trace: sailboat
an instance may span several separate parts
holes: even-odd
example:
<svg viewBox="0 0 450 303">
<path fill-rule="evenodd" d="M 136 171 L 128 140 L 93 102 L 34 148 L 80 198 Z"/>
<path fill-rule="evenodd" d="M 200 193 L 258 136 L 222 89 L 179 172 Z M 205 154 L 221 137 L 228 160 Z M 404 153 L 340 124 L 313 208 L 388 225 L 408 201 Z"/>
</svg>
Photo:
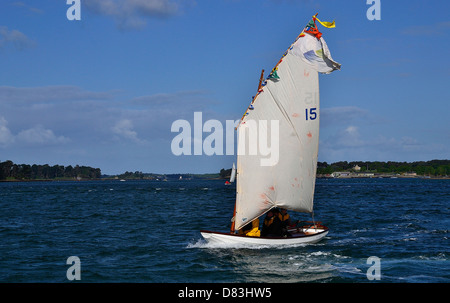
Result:
<svg viewBox="0 0 450 303">
<path fill-rule="evenodd" d="M 313 203 L 318 155 L 319 133 L 319 80 L 318 73 L 328 74 L 340 68 L 340 64 L 334 61 L 318 27 L 317 22 L 327 28 L 335 27 L 334 22 L 323 22 L 318 19 L 316 14 L 284 54 L 265 80 L 263 71 L 261 75 L 257 92 L 236 128 L 238 132 L 238 146 L 235 208 L 230 232 L 199 231 L 208 243 L 255 245 L 287 245 L 318 242 L 328 234 L 329 228 L 314 220 Z M 236 232 L 276 207 L 298 212 L 310 213 L 313 220 L 288 227 L 288 235 L 278 237 L 248 236 Z M 268 121 L 275 121 L 278 126 L 278 133 L 272 129 L 267 135 L 270 139 L 275 138 L 279 146 L 279 155 L 277 161 L 267 164 L 267 155 L 260 153 L 241 152 L 250 149 L 252 137 L 269 127 Z"/>
<path fill-rule="evenodd" d="M 225 182 L 225 185 L 230 185 L 235 182 L 236 175 L 236 171 L 235 164 L 233 163 L 230 179 L 230 180 Z"/>
<path fill-rule="evenodd" d="M 230 179 L 230 181 L 228 182 L 233 183 L 235 180 L 236 174 L 236 170 L 234 162 L 232 168 Z"/>
</svg>

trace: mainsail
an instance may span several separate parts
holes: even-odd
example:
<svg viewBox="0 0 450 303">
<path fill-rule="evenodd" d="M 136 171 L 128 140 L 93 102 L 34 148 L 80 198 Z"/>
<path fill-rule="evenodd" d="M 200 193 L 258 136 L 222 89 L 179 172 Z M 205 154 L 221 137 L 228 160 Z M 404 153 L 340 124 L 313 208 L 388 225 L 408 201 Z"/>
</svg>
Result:
<svg viewBox="0 0 450 303">
<path fill-rule="evenodd" d="M 316 26 L 316 15 L 297 38 L 262 84 L 238 126 L 238 144 L 236 202 L 235 209 L 234 226 L 236 230 L 262 215 L 273 207 L 279 207 L 300 212 L 312 212 L 318 152 L 319 134 L 319 87 L 318 72 L 329 73 L 341 67 L 332 59 L 327 46 Z M 271 156 L 266 152 L 269 143 L 276 146 L 270 146 Z"/>
</svg>

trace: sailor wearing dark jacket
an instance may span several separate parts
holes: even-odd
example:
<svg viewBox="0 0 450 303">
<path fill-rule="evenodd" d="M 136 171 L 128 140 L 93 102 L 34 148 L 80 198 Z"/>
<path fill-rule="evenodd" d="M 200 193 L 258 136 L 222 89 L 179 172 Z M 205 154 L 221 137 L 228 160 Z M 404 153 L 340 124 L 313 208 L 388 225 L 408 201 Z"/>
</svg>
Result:
<svg viewBox="0 0 450 303">
<path fill-rule="evenodd" d="M 288 214 L 286 209 L 282 208 L 281 207 L 279 214 L 278 212 L 278 216 L 280 220 L 282 223 L 283 228 L 286 228 L 292 224 L 291 221 L 289 214 Z"/>
<path fill-rule="evenodd" d="M 267 213 L 265 218 L 263 224 L 261 235 L 263 237 L 278 237 L 282 236 L 282 225 L 281 221 L 277 215 L 275 215 L 273 210 L 269 210 Z"/>
</svg>

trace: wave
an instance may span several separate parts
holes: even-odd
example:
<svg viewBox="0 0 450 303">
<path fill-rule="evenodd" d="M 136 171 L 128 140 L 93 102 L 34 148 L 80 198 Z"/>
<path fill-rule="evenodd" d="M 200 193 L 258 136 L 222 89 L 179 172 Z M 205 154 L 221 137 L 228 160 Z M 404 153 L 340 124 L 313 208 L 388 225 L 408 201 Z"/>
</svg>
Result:
<svg viewBox="0 0 450 303">
<path fill-rule="evenodd" d="M 305 247 L 309 245 L 318 245 L 316 244 L 308 244 L 304 243 L 300 244 L 285 245 L 277 247 L 270 245 L 263 245 L 265 244 L 257 245 L 253 245 L 249 246 L 244 243 L 232 243 L 234 244 L 226 243 L 210 243 L 203 239 L 198 239 L 188 243 L 186 247 L 187 249 L 195 248 L 218 249 L 248 249 L 253 250 L 270 249 L 277 250 L 293 248 L 300 247 Z"/>
</svg>

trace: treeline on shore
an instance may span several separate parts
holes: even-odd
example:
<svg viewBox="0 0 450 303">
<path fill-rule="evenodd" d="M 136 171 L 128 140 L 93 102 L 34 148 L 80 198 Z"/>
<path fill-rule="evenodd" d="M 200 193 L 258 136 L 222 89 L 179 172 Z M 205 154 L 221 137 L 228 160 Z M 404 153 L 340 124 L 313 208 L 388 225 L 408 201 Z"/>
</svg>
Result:
<svg viewBox="0 0 450 303">
<path fill-rule="evenodd" d="M 162 174 L 148 173 L 144 173 L 140 171 L 132 172 L 126 171 L 125 173 L 117 175 L 110 175 L 106 176 L 106 175 L 102 176 L 103 178 L 108 179 L 115 179 L 134 180 L 138 179 L 153 180 L 183 180 L 206 179 L 215 179 L 219 178 L 219 174 L 215 173 L 209 174 L 188 174 L 184 173 L 170 174 Z"/>
<path fill-rule="evenodd" d="M 341 161 L 329 164 L 326 162 L 318 162 L 317 167 L 317 175 L 329 175 L 335 172 L 352 171 L 378 173 L 392 173 L 396 174 L 411 173 L 416 173 L 417 175 L 432 176 L 446 176 L 450 175 L 450 160 L 433 160 L 429 161 L 401 162 L 387 161 L 389 162 L 375 161 L 355 161 L 349 162 L 345 161 Z M 219 174 L 221 178 L 225 179 L 230 177 L 232 169 L 221 169 Z"/>
<path fill-rule="evenodd" d="M 114 176 L 101 175 L 101 168 L 94 168 L 87 166 L 70 166 L 55 165 L 51 166 L 47 164 L 41 165 L 16 164 L 9 160 L 2 162 L 0 160 L 0 181 L 9 180 L 59 180 L 102 179 L 116 178 L 125 179 L 140 179 L 159 180 L 176 179 L 182 180 L 205 179 L 228 179 L 231 174 L 231 169 L 221 169 L 219 173 L 207 174 L 161 174 L 143 173 L 139 171 L 126 173 Z M 432 160 L 430 161 L 402 162 L 362 161 L 351 161 L 353 162 L 342 161 L 329 164 L 326 162 L 318 162 L 317 167 L 317 174 L 325 176 L 335 172 L 352 171 L 378 173 L 392 173 L 397 174 L 410 173 L 414 173 L 425 176 L 450 176 L 450 160 Z"/>
<path fill-rule="evenodd" d="M 101 178 L 101 170 L 98 168 L 94 168 L 87 166 L 70 166 L 55 165 L 51 166 L 47 164 L 43 165 L 16 164 L 9 160 L 8 161 L 0 162 L 0 180 L 53 180 L 58 179 L 65 180 L 96 179 Z"/>
<path fill-rule="evenodd" d="M 220 178 L 225 179 L 226 179 L 230 178 L 232 170 L 230 167 L 230 169 L 226 169 L 222 168 L 219 173 Z"/>
<path fill-rule="evenodd" d="M 326 162 L 318 162 L 317 169 L 317 174 L 326 175 L 334 172 L 338 172 L 356 170 L 360 172 L 387 173 L 403 174 L 404 173 L 416 173 L 417 175 L 432 176 L 446 176 L 450 175 L 450 160 L 433 160 L 429 161 L 403 162 L 396 162 L 390 161 L 386 162 L 376 161 L 372 162 L 368 161 L 354 161 L 352 162 L 342 161 L 329 164 Z"/>
</svg>

